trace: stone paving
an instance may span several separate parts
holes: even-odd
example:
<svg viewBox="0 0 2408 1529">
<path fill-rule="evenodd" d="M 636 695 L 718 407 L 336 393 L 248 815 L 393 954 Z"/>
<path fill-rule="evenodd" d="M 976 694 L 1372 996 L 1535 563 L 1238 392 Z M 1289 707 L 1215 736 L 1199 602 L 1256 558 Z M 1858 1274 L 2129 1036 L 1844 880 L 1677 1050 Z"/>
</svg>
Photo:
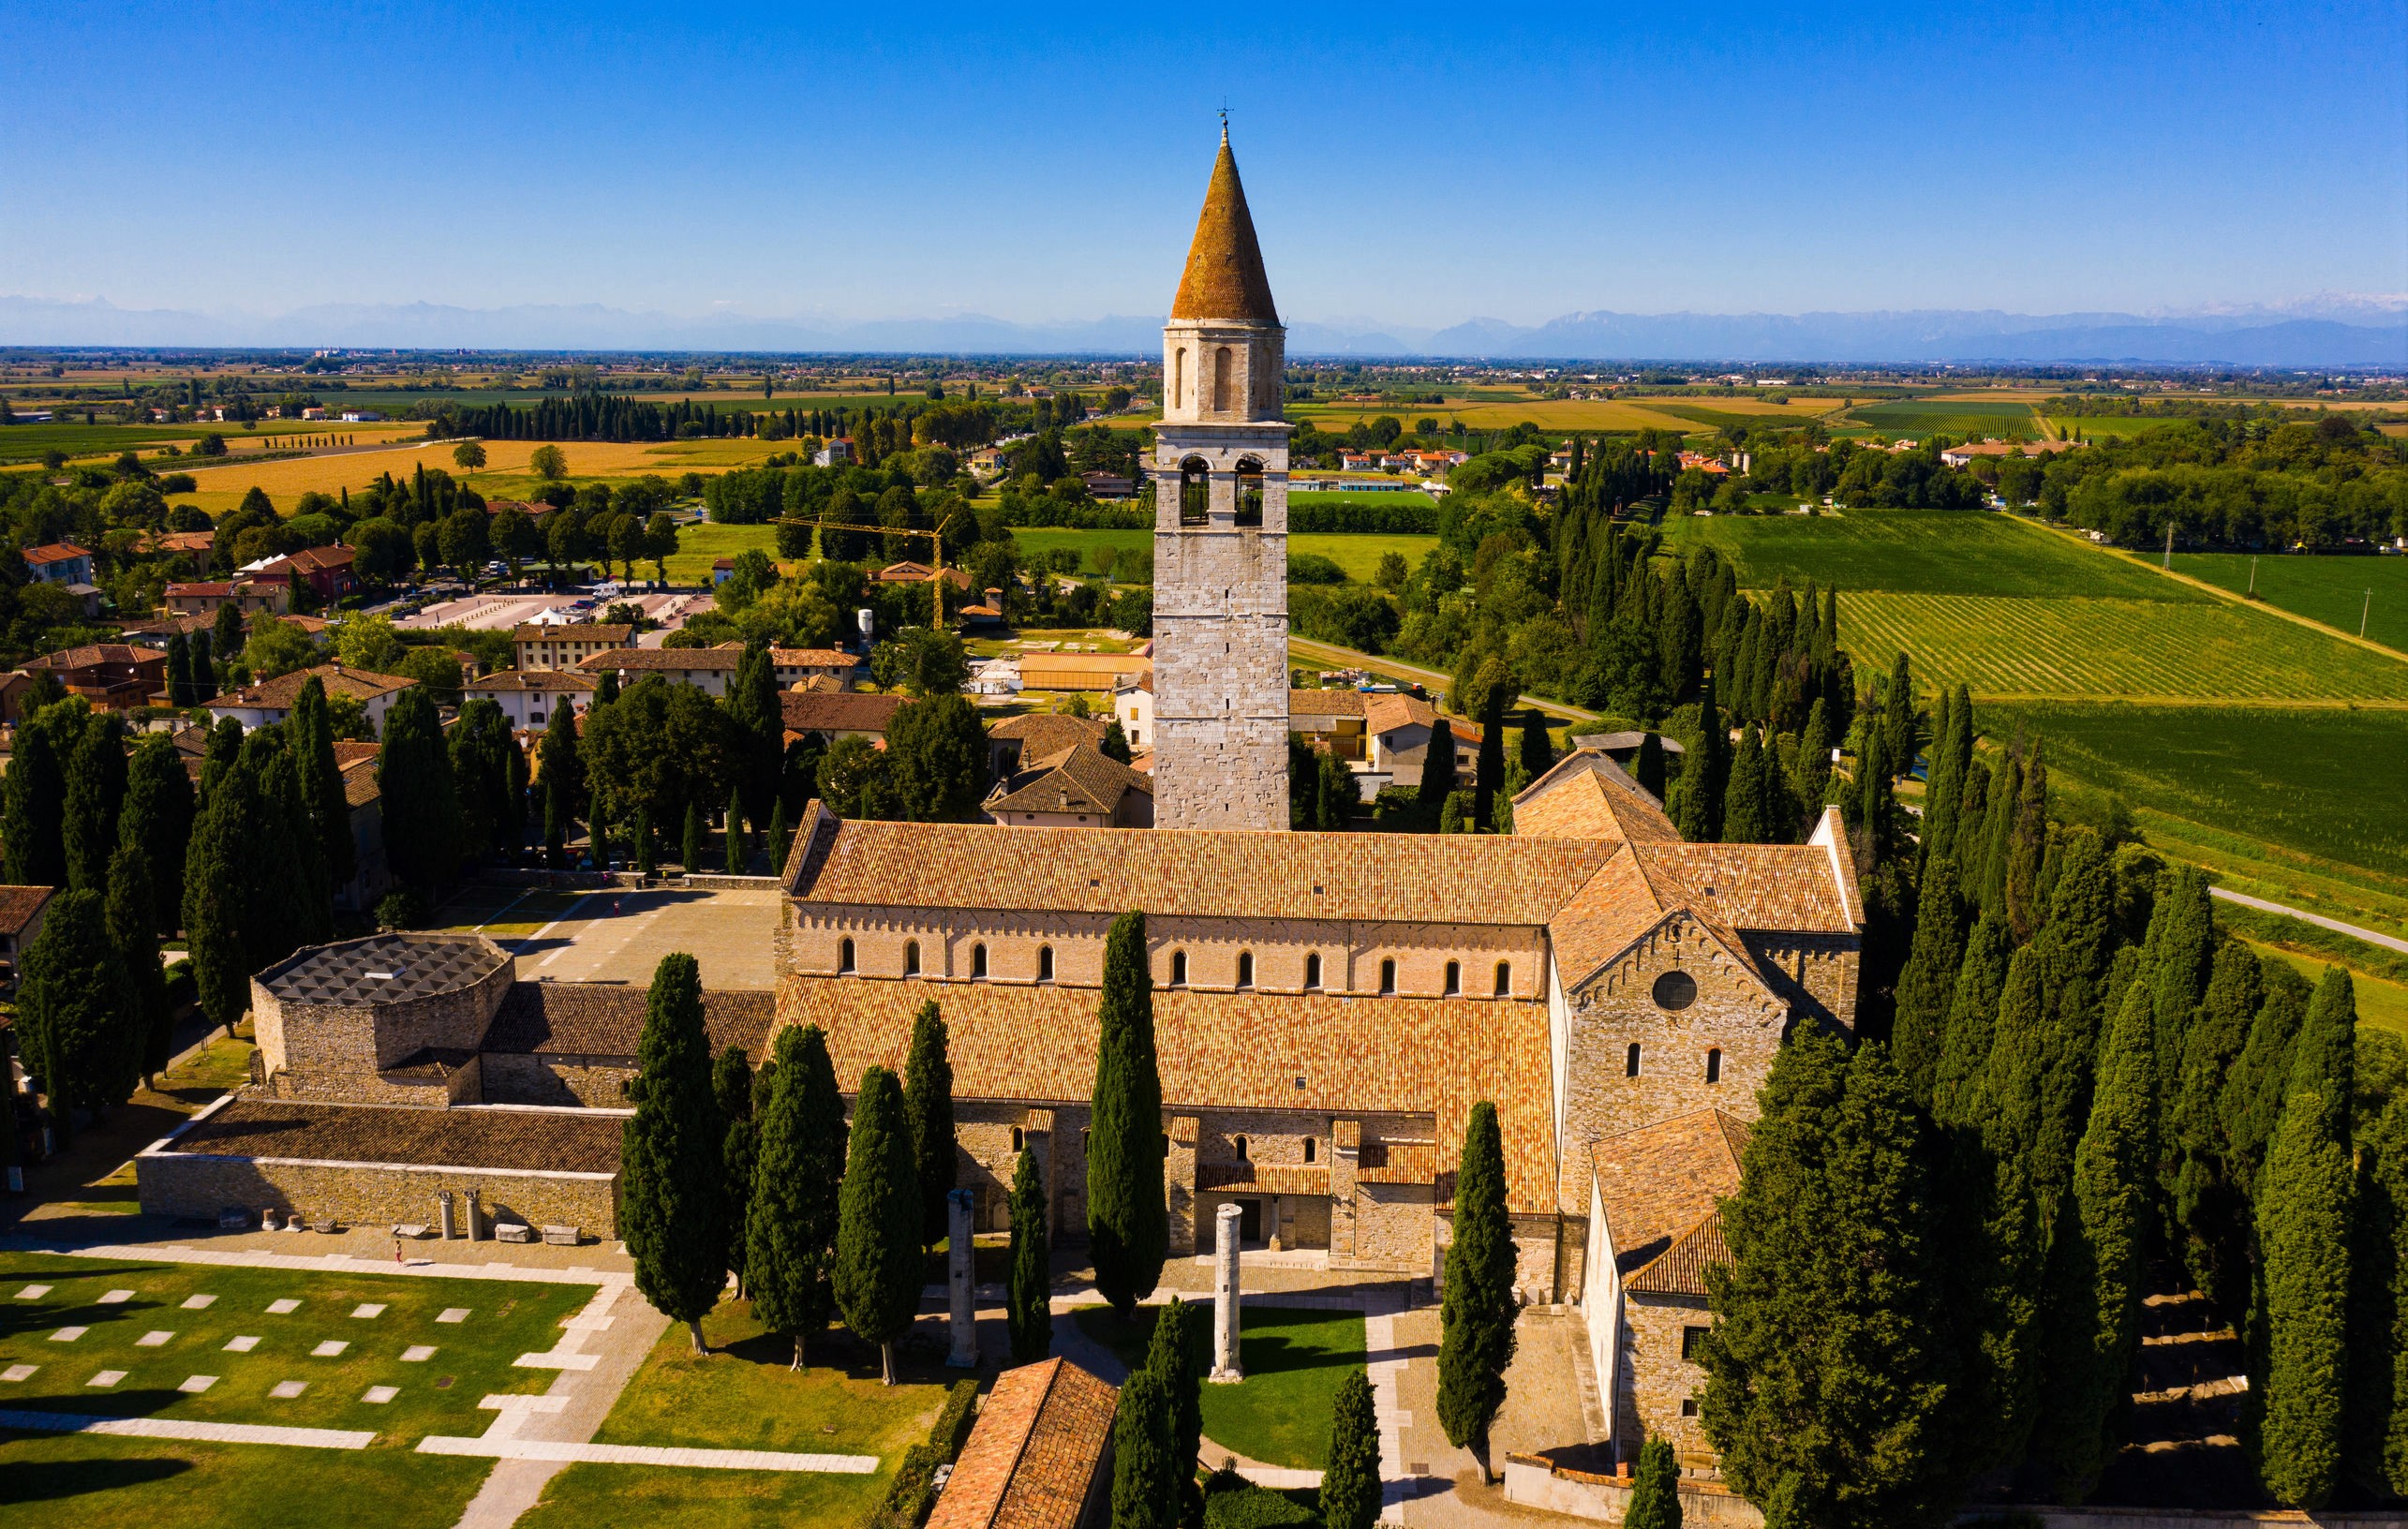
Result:
<svg viewBox="0 0 2408 1529">
<path fill-rule="evenodd" d="M 679 950 L 695 956 L 705 987 L 766 989 L 774 985 L 775 933 L 780 914 L 780 897 L 775 890 L 692 890 L 666 886 L 641 890 L 594 893 L 572 907 L 567 915 L 514 943 L 518 981 L 620 982 L 647 987 L 661 957 Z"/>
</svg>

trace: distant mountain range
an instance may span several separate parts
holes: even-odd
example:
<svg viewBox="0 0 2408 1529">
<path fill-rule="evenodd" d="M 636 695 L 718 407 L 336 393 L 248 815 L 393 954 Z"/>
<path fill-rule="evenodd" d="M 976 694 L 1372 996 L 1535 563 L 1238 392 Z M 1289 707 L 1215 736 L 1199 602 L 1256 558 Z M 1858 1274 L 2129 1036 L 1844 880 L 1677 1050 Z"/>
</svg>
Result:
<svg viewBox="0 0 2408 1529">
<path fill-rule="evenodd" d="M 1480 318 L 1437 330 L 1361 319 L 1290 320 L 1290 355 L 1572 362 L 2135 364 L 2408 369 L 2408 301 L 2330 297 L 2292 305 L 2158 317 L 2114 313 L 2033 315 L 1956 310 L 1780 315 L 1572 313 L 1532 327 Z M 867 321 L 722 315 L 695 318 L 585 304 L 471 308 L 430 304 L 313 305 L 272 317 L 121 308 L 103 300 L 70 302 L 0 295 L 0 346 L 210 347 L 1152 355 L 1159 349 L 1159 318 L 1116 315 L 1085 321 L 1022 323 L 978 315 Z"/>
</svg>

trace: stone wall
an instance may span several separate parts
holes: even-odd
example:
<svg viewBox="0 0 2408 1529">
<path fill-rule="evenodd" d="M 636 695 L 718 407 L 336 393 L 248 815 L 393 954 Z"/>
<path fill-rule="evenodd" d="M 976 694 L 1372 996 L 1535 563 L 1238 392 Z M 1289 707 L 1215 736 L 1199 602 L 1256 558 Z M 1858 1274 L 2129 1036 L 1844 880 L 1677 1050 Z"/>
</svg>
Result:
<svg viewBox="0 0 2408 1529">
<path fill-rule="evenodd" d="M 1681 1358 L 1687 1329 L 1710 1328 L 1713 1319 L 1702 1299 L 1635 1293 L 1624 1290 L 1617 1359 L 1618 1379 L 1613 1437 L 1633 1442 L 1654 1435 L 1670 1439 L 1685 1469 L 1711 1468 L 1717 1459 L 1691 1407 L 1707 1382 L 1703 1367 Z"/>
<path fill-rule="evenodd" d="M 427 1048 L 469 1056 L 479 1049 L 493 1017 L 513 981 L 514 961 L 505 958 L 486 976 L 453 989 L 375 1004 L 319 1005 L 279 1000 L 262 982 L 251 981 L 250 999 L 262 1064 L 282 1096 L 300 1099 L 412 1104 L 428 1102 L 412 1081 L 378 1076 Z"/>
<path fill-rule="evenodd" d="M 634 1076 L 634 1069 L 626 1059 L 487 1052 L 479 1058 L 483 1085 L 481 1103 L 625 1108 L 629 1102 L 622 1089 Z"/>
<path fill-rule="evenodd" d="M 1629 1479 L 1556 1465 L 1540 1456 L 1510 1455 L 1505 1462 L 1504 1495 L 1508 1502 L 1536 1509 L 1611 1524 L 1623 1523 L 1633 1488 Z M 1684 1529 L 1762 1529 L 1762 1513 L 1745 1499 L 1716 1484 L 1684 1481 L 1677 1492 Z"/>
<path fill-rule="evenodd" d="M 347 1225 L 372 1227 L 412 1223 L 439 1227 L 439 1193 L 452 1190 L 462 1204 L 475 1194 L 487 1225 L 494 1220 L 516 1221 L 537 1228 L 549 1225 L 576 1225 L 589 1238 L 615 1239 L 617 1176 L 211 1156 L 179 1152 L 144 1152 L 138 1162 L 140 1202 L 144 1214 L 215 1218 L 224 1208 L 275 1209 L 280 1216 L 296 1211 L 310 1219 L 330 1216 Z"/>
</svg>

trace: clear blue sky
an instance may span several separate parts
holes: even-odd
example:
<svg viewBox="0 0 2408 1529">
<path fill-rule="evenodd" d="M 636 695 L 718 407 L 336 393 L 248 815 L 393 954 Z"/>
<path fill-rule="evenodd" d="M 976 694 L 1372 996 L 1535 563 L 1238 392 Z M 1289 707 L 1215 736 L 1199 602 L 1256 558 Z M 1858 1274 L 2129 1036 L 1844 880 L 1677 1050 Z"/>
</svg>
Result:
<svg viewBox="0 0 2408 1529">
<path fill-rule="evenodd" d="M 584 303 L 679 313 L 917 317 L 968 310 L 1029 320 L 1161 312 L 1176 281 L 1226 97 L 1275 291 L 1287 317 L 1445 324 L 1478 314 L 1530 322 L 1575 309 L 1744 311 L 1929 307 L 2144 310 L 2408 290 L 2408 2 L 2192 4 L 1516 7 L 1102 7 L 796 6 L 8 4 L 0 22 L 0 294 L 107 298 L 122 305 L 275 312 L 315 302 Z"/>
</svg>

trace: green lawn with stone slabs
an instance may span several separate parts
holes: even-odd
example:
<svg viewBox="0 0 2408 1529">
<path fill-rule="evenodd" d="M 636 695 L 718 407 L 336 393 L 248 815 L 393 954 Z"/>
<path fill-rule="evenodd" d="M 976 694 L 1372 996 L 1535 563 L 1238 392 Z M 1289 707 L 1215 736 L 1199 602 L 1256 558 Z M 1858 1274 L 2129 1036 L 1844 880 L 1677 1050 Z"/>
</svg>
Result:
<svg viewBox="0 0 2408 1529">
<path fill-rule="evenodd" d="M 485 1394 L 545 1391 L 557 1372 L 514 1367 L 517 1355 L 555 1347 L 561 1320 L 580 1310 L 595 1292 L 592 1285 L 397 1276 L 346 1270 L 310 1271 L 73 1258 L 0 1253 L 0 1373 L 22 1363 L 40 1367 L 30 1379 L 0 1383 L 0 1408 L 377 1432 L 368 1452 L 409 1449 L 427 1433 L 480 1434 L 496 1416 L 476 1405 Z M 276 1451 L 296 1470 L 320 1465 L 329 1452 Z M 178 1387 L 196 1373 L 219 1377 L 205 1392 L 186 1393 Z M 379 1405 L 362 1400 L 370 1387 L 395 1387 L 394 1399 Z M 271 1391 L 288 1380 L 307 1384 L 298 1398 L 278 1399 Z M 86 1384 L 105 1369 L 126 1373 L 112 1388 Z M 328 1340 L 347 1343 L 339 1357 L 315 1358 L 312 1348 Z M 429 1359 L 407 1362 L 400 1356 L 414 1344 L 436 1348 Z M 70 1325 L 88 1329 L 74 1342 L 53 1342 L 52 1333 Z M 260 1340 L 249 1352 L 230 1352 L 225 1345 L 240 1335 Z M 142 1347 L 137 1341 L 154 1330 L 174 1334 L 162 1345 Z M 199 1294 L 216 1298 L 206 1309 L 185 1310 L 181 1302 Z M 351 1316 L 356 1306 L 380 1303 L 386 1309 L 373 1319 Z M 447 1308 L 467 1308 L 466 1320 L 446 1324 L 436 1319 Z M 267 1306 L 279 1299 L 299 1299 L 295 1311 L 272 1314 Z M 121 1304 L 99 1303 L 111 1289 L 136 1292 Z M 37 1299 L 15 1299 L 33 1284 L 52 1286 Z"/>
<path fill-rule="evenodd" d="M 331 1525 L 375 1523 L 381 1529 L 450 1529 L 494 1467 L 488 1460 L 415 1454 L 402 1449 L 328 1450 L 78 1434 L 22 1433 L 0 1428 L 0 1521 L 12 1529 L 94 1529 L 97 1525 L 140 1525 L 143 1529 L 327 1529 Z"/>
<path fill-rule="evenodd" d="M 1324 1469 L 1337 1391 L 1348 1372 L 1364 1368 L 1367 1347 L 1363 1317 L 1355 1312 L 1245 1305 L 1241 1338 L 1241 1384 L 1203 1386 L 1201 1401 L 1206 1465 L 1217 1467 L 1213 1445 L 1271 1466 Z M 1080 1307 L 1074 1315 L 1081 1330 L 1133 1367 L 1143 1363 L 1160 1307 L 1138 1307 L 1133 1321 L 1124 1327 L 1107 1307 Z M 1213 1314 L 1209 1301 L 1196 1307 L 1189 1320 L 1199 1373 L 1209 1373 Z"/>
</svg>

